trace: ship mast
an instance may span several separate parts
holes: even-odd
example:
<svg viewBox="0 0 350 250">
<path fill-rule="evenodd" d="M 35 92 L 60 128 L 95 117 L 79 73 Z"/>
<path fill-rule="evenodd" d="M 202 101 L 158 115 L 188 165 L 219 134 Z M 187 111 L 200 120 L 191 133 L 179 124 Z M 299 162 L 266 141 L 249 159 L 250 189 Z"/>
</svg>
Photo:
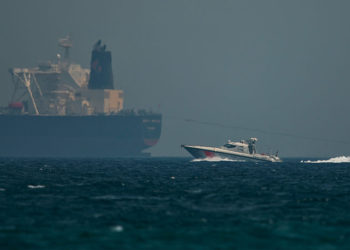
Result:
<svg viewBox="0 0 350 250">
<path fill-rule="evenodd" d="M 64 49 L 64 51 L 63 66 L 62 64 L 63 68 L 69 67 L 68 66 L 70 63 L 70 56 L 69 51 L 72 46 L 72 42 L 69 35 L 64 38 L 59 39 L 58 44 L 58 45 Z"/>
</svg>

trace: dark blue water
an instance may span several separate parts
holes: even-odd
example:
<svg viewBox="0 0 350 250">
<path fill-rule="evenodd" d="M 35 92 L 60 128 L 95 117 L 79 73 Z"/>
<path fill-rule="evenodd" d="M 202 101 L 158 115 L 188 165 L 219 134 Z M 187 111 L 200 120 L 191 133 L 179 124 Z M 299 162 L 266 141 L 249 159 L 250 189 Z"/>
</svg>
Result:
<svg viewBox="0 0 350 250">
<path fill-rule="evenodd" d="M 30 159 L 26 160 L 0 159 L 0 249 L 350 249 L 350 164 L 307 164 L 292 160 L 282 163 L 206 162 L 192 162 L 188 159 L 176 158 L 148 159 L 72 160 Z"/>
</svg>

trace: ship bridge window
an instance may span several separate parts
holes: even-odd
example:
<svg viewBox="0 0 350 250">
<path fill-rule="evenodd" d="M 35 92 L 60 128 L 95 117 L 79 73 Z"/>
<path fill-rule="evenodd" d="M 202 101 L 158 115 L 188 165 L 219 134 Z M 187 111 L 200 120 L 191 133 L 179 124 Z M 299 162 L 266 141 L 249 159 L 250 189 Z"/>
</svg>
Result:
<svg viewBox="0 0 350 250">
<path fill-rule="evenodd" d="M 235 148 L 236 146 L 237 145 L 227 144 L 224 146 L 227 148 Z"/>
</svg>

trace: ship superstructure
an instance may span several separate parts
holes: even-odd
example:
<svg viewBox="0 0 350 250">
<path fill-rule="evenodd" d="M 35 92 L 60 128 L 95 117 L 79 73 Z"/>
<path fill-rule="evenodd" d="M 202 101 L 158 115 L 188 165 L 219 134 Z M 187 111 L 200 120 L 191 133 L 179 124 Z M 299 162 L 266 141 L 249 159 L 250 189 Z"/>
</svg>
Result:
<svg viewBox="0 0 350 250">
<path fill-rule="evenodd" d="M 47 62 L 41 63 L 35 68 L 13 68 L 9 70 L 14 86 L 14 91 L 9 106 L 2 109 L 0 116 L 0 156 L 117 156 L 140 156 L 145 154 L 141 151 L 156 144 L 160 136 L 161 128 L 161 115 L 143 110 L 136 111 L 124 109 L 124 99 L 122 90 L 114 89 L 114 83 L 111 52 L 106 49 L 106 45 L 102 45 L 100 39 L 94 46 L 91 56 L 90 69 L 84 69 L 78 64 L 72 63 L 69 56 L 69 51 L 72 46 L 72 40 L 68 37 L 59 40 L 59 46 L 64 49 L 64 56 L 58 54 L 56 63 Z"/>
<path fill-rule="evenodd" d="M 113 82 L 113 77 L 111 65 L 111 52 L 106 50 L 106 46 L 101 46 L 100 41 L 95 45 L 92 53 L 91 70 L 82 68 L 79 64 L 70 63 L 69 50 L 72 44 L 69 38 L 59 39 L 59 44 L 65 51 L 63 59 L 58 53 L 56 64 L 50 62 L 40 63 L 36 68 L 13 68 L 9 70 L 14 84 L 14 93 L 9 107 L 11 111 L 18 112 L 21 107 L 20 102 L 23 106 L 22 114 L 51 115 L 84 115 L 103 114 L 107 115 L 120 112 L 123 108 L 123 91 L 114 89 Z"/>
</svg>

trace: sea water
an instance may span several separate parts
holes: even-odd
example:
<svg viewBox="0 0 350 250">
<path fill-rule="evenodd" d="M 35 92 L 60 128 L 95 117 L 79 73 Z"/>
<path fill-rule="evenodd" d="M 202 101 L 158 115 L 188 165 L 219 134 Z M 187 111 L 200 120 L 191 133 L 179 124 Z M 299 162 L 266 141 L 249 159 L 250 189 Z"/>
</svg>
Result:
<svg viewBox="0 0 350 250">
<path fill-rule="evenodd" d="M 287 159 L 282 163 L 255 163 L 213 160 L 197 161 L 187 158 L 115 159 L 0 159 L 0 249 L 342 249 L 350 249 L 350 164 L 346 157 L 342 161 L 338 159 L 325 161 L 301 159 Z"/>
</svg>

